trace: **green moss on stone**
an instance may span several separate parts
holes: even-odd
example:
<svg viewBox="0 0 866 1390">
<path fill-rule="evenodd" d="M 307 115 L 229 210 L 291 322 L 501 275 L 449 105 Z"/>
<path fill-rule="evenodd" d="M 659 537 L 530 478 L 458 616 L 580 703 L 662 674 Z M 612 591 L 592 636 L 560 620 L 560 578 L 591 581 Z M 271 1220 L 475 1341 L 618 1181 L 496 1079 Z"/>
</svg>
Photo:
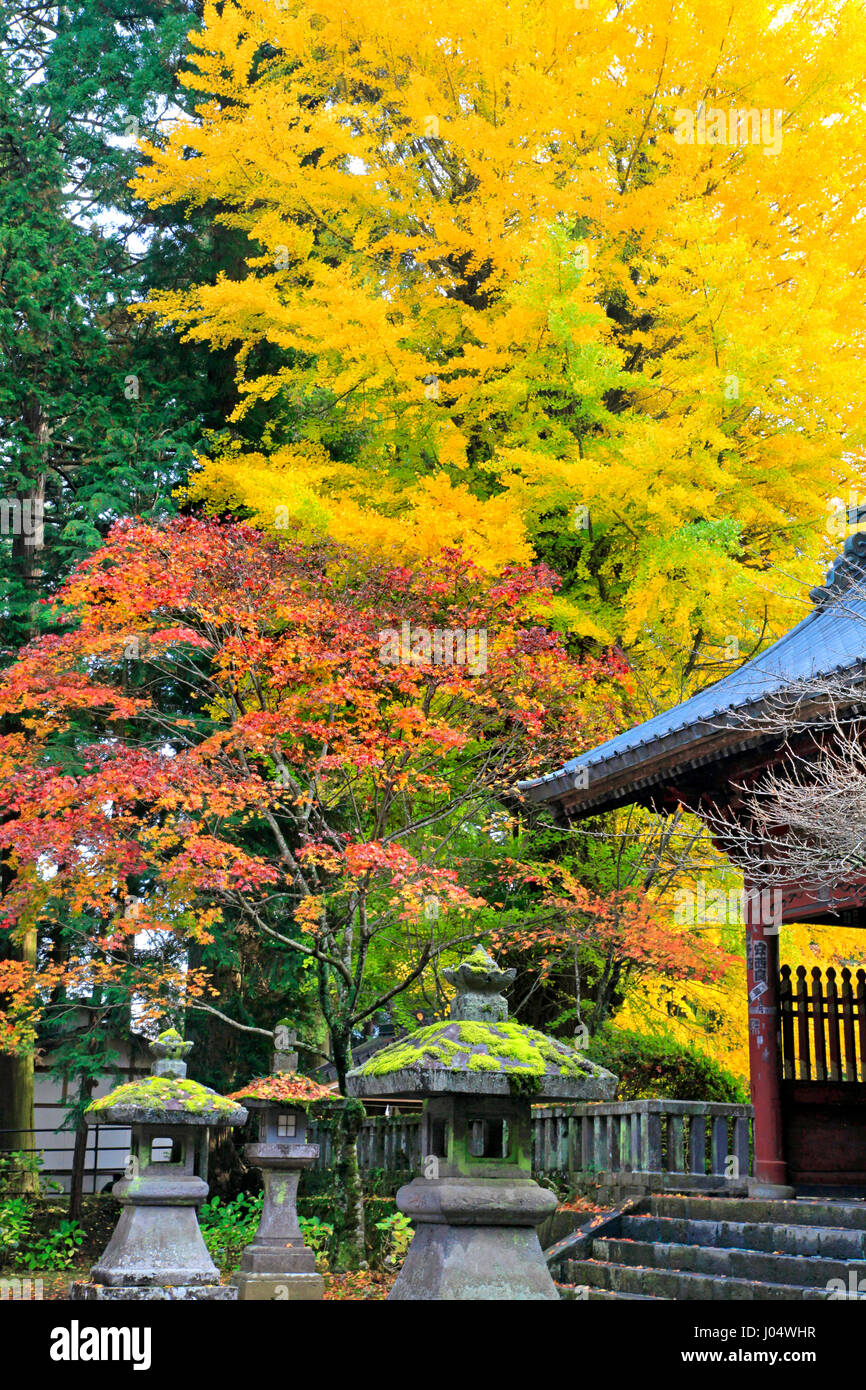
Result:
<svg viewBox="0 0 866 1390">
<path fill-rule="evenodd" d="M 468 1044 L 480 1044 L 485 1045 L 489 1042 L 490 1032 L 490 1025 L 486 1023 L 473 1021 L 461 1021 L 456 1024 L 461 1042 Z"/>
<path fill-rule="evenodd" d="M 469 1057 L 467 1065 L 469 1070 L 474 1071 L 492 1071 L 497 1072 L 501 1071 L 501 1066 L 500 1062 L 497 1058 L 489 1056 L 483 1053 L 475 1053 Z"/>
<path fill-rule="evenodd" d="M 483 945 L 479 943 L 475 947 L 470 955 L 461 961 L 459 965 L 467 965 L 475 969 L 484 970 L 488 970 L 491 966 L 491 961 L 495 967 L 495 962 L 492 962 L 492 958 Z"/>
<path fill-rule="evenodd" d="M 107 1095 L 92 1102 L 87 1108 L 86 1114 L 98 1116 L 116 1108 L 132 1108 L 157 1112 L 185 1112 L 191 1114 L 212 1116 L 226 1120 L 238 1110 L 237 1103 L 194 1081 L 180 1078 L 151 1076 L 142 1080 L 128 1083 L 116 1088 Z"/>
<path fill-rule="evenodd" d="M 427 1067 L 536 1076 L 553 1075 L 582 1079 L 592 1072 L 592 1065 L 566 1045 L 535 1030 L 510 1022 L 489 1023 L 451 1020 L 429 1025 L 374 1054 L 357 1072 L 363 1076 L 382 1076 L 410 1068 Z"/>
</svg>

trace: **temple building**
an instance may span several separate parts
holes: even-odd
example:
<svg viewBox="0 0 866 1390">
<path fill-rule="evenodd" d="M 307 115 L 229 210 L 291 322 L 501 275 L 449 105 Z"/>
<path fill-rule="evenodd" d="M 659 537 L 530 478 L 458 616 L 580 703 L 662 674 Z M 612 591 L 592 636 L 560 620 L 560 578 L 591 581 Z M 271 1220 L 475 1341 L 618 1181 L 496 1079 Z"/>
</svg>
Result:
<svg viewBox="0 0 866 1390">
<path fill-rule="evenodd" d="M 827 681 L 857 683 L 866 666 L 866 532 L 848 538 L 824 585 L 812 591 L 810 611 L 794 629 L 738 669 L 686 701 L 566 763 L 562 768 L 520 785 L 525 800 L 547 806 L 564 826 L 634 803 L 662 813 L 683 807 L 710 822 L 717 843 L 736 861 L 735 838 L 727 842 L 717 831 L 722 819 L 748 832 L 745 789 L 769 769 L 781 769 L 792 750 L 809 764 L 826 744 Z M 754 1166 L 756 1193 L 769 1196 L 866 1187 L 866 974 L 814 969 L 809 980 L 802 965 L 794 976 L 783 960 L 786 923 L 866 926 L 866 886 L 853 873 L 849 883 L 779 883 L 778 906 L 768 922 L 759 894 L 747 882 L 744 900 L 751 1097 L 755 1111 Z M 798 733 L 780 734 L 778 712 L 792 690 L 798 695 Z"/>
</svg>

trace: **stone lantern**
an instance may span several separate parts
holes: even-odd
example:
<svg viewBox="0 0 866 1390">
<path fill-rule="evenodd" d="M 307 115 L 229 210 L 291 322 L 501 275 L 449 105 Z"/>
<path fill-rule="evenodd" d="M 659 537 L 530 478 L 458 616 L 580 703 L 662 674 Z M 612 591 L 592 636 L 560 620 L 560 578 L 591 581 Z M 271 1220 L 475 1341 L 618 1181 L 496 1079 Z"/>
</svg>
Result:
<svg viewBox="0 0 866 1390">
<path fill-rule="evenodd" d="M 206 1180 L 209 1127 L 245 1124 L 247 1113 L 243 1107 L 196 1082 L 186 1079 L 186 1056 L 193 1047 L 171 1029 L 161 1034 L 150 1047 L 156 1058 L 149 1077 L 120 1086 L 86 1108 L 87 1123 L 132 1126 L 130 1160 L 125 1177 L 113 1186 L 113 1194 L 123 1205 L 119 1221 L 105 1252 L 91 1271 L 90 1282 L 72 1284 L 71 1298 L 84 1300 L 237 1299 L 237 1290 L 219 1282 L 219 1273 L 206 1248 L 198 1225 L 197 1210 L 209 1192 Z"/>
<path fill-rule="evenodd" d="M 241 1266 L 232 1279 L 241 1300 L 317 1300 L 323 1297 L 324 1281 L 316 1269 L 314 1254 L 306 1247 L 297 1217 L 296 1198 L 301 1171 L 310 1167 L 319 1155 L 319 1146 L 307 1142 L 308 1110 L 313 1103 L 333 1099 L 330 1092 L 296 1070 L 297 1054 L 279 1050 L 273 1057 L 274 1074 L 254 1081 L 229 1096 L 258 1116 L 258 1141 L 244 1146 L 244 1157 L 262 1170 L 264 1191 L 261 1221 L 253 1241 L 242 1251 Z"/>
<path fill-rule="evenodd" d="M 481 946 L 456 968 L 442 973 L 457 988 L 448 1020 L 429 1025 L 383 1049 L 347 1077 L 349 1094 L 362 1098 L 392 1099 L 425 1097 L 421 1137 L 422 1173 L 397 1193 L 397 1206 L 415 1223 L 415 1236 L 389 1298 L 408 1300 L 557 1299 L 535 1228 L 557 1205 L 555 1196 L 531 1179 L 531 1103 L 612 1099 L 618 1078 L 563 1043 L 510 1021 L 502 989 L 511 984 L 515 970 L 502 971 Z"/>
</svg>

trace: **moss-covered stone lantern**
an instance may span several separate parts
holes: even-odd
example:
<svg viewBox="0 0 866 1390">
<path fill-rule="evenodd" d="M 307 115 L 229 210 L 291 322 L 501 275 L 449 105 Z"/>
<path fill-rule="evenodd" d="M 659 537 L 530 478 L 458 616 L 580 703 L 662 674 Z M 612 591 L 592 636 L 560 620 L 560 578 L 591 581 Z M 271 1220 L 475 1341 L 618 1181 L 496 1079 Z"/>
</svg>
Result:
<svg viewBox="0 0 866 1390">
<path fill-rule="evenodd" d="M 198 1223 L 197 1210 L 209 1192 L 206 1179 L 209 1127 L 244 1124 L 248 1112 L 235 1102 L 186 1077 L 186 1056 L 194 1045 L 185 1042 L 175 1030 L 167 1030 L 150 1045 L 156 1059 L 149 1077 L 122 1085 L 90 1105 L 84 1115 L 89 1124 L 130 1125 L 132 1133 L 130 1159 L 125 1177 L 114 1185 L 113 1194 L 123 1206 L 118 1224 L 100 1260 L 91 1270 L 90 1282 L 72 1284 L 71 1298 L 108 1300 L 205 1299 L 236 1300 L 236 1288 L 220 1284 L 219 1273 L 205 1246 Z"/>
<path fill-rule="evenodd" d="M 502 971 L 481 946 L 456 968 L 442 973 L 457 988 L 449 1020 L 429 1025 L 379 1051 L 347 1077 L 349 1094 L 362 1098 L 392 1099 L 426 1097 L 422 1121 L 422 1173 L 397 1193 L 397 1206 L 415 1222 L 415 1235 L 390 1297 L 407 1300 L 557 1299 L 538 1239 L 536 1227 L 556 1206 L 556 1197 L 531 1179 L 531 1106 L 532 1102 L 611 1099 L 618 1079 L 565 1044 L 508 1020 L 507 1003 L 501 991 L 513 981 L 515 970 Z"/>
<path fill-rule="evenodd" d="M 317 1300 L 323 1297 L 324 1281 L 316 1270 L 314 1254 L 306 1247 L 297 1217 L 296 1200 L 300 1175 L 319 1155 L 319 1146 L 306 1142 L 309 1106 L 332 1098 L 328 1090 L 296 1071 L 297 1055 L 279 1050 L 273 1057 L 274 1074 L 252 1082 L 231 1094 L 230 1099 L 243 1103 L 258 1119 L 258 1142 L 245 1145 L 244 1157 L 262 1170 L 264 1190 L 262 1216 L 254 1239 L 242 1252 L 240 1268 L 232 1279 L 241 1300 Z"/>
</svg>

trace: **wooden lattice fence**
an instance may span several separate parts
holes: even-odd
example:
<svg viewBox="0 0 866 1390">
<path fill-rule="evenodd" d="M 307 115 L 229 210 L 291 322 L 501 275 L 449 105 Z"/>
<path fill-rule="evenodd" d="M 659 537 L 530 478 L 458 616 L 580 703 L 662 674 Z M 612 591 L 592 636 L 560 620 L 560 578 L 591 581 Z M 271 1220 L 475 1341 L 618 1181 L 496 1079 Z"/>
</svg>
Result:
<svg viewBox="0 0 866 1390">
<path fill-rule="evenodd" d="M 866 969 L 857 969 L 855 977 L 847 966 L 838 975 L 834 967 L 813 967 L 808 979 L 806 967 L 799 965 L 793 974 L 790 966 L 782 965 L 780 972 L 780 1015 L 782 1046 L 782 1073 L 784 1081 L 866 1082 Z"/>
</svg>

